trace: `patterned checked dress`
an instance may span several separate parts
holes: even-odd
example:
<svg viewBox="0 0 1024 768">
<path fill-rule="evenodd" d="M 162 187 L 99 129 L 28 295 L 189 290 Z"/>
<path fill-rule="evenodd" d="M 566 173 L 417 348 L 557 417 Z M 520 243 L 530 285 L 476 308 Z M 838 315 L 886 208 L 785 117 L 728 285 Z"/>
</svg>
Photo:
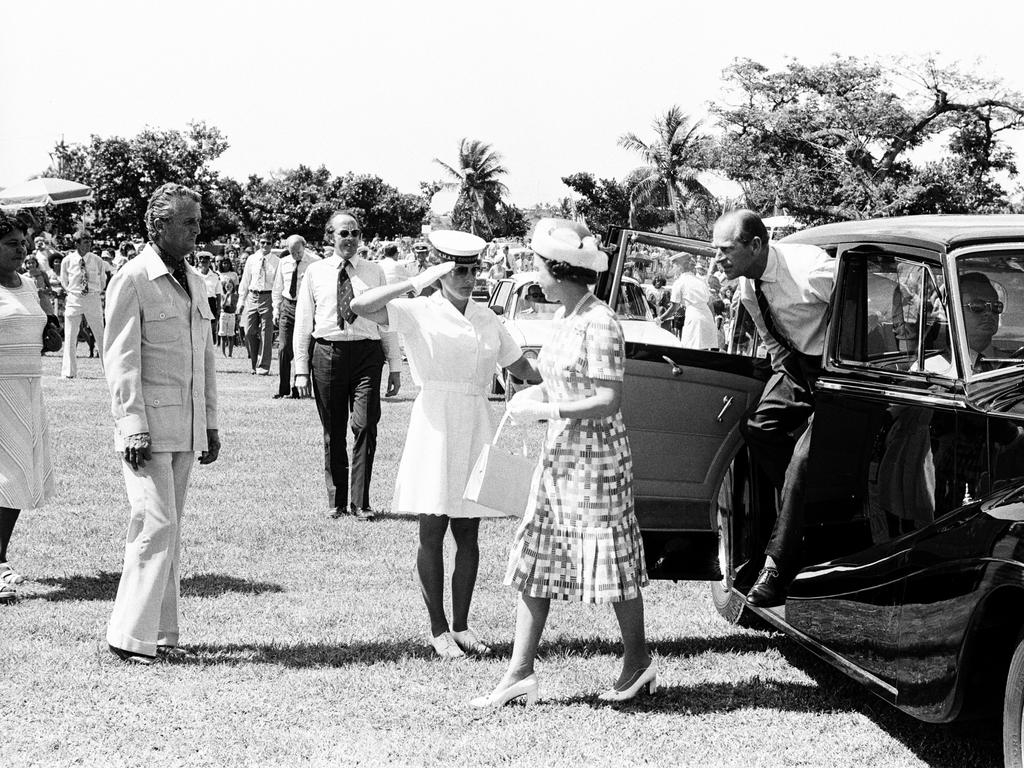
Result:
<svg viewBox="0 0 1024 768">
<path fill-rule="evenodd" d="M 622 601 L 638 597 L 647 580 L 642 540 L 633 507 L 631 452 L 620 411 L 611 416 L 594 419 L 562 419 L 549 423 L 547 438 L 531 493 L 532 502 L 514 537 L 505 582 L 529 596 L 597 603 Z M 624 372 L 624 342 L 621 326 L 608 306 L 588 294 L 570 316 L 555 315 L 559 326 L 537 361 L 550 401 L 578 400 L 593 395 L 600 380 L 622 380 Z"/>
</svg>

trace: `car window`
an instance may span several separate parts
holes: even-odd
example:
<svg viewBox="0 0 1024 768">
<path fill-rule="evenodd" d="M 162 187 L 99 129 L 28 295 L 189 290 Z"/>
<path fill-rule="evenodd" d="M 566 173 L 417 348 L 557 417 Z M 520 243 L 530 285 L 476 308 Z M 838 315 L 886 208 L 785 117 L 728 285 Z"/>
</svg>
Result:
<svg viewBox="0 0 1024 768">
<path fill-rule="evenodd" d="M 620 299 L 617 309 L 617 314 L 620 319 L 654 320 L 654 316 L 640 286 L 634 283 L 622 282 L 620 286 Z"/>
<path fill-rule="evenodd" d="M 904 257 L 878 250 L 848 252 L 843 258 L 840 269 L 840 297 L 836 307 L 838 313 L 838 355 L 840 363 L 912 374 L 936 374 L 955 377 L 956 370 L 950 342 L 950 335 L 942 273 L 937 262 Z"/>
<path fill-rule="evenodd" d="M 503 280 L 498 285 L 489 303 L 490 306 L 497 306 L 506 307 L 509 298 L 513 288 L 513 282 L 510 280 Z"/>
<path fill-rule="evenodd" d="M 978 254 L 968 255 L 957 260 L 957 278 L 959 289 L 959 308 L 966 347 L 971 363 L 971 375 L 1015 365 L 1024 365 L 1024 252 L 1008 250 L 993 250 Z"/>
<path fill-rule="evenodd" d="M 537 283 L 530 283 L 520 288 L 518 292 L 515 311 L 515 318 L 528 321 L 535 320 L 550 320 L 560 305 L 557 303 L 548 301 L 540 287 Z"/>
</svg>

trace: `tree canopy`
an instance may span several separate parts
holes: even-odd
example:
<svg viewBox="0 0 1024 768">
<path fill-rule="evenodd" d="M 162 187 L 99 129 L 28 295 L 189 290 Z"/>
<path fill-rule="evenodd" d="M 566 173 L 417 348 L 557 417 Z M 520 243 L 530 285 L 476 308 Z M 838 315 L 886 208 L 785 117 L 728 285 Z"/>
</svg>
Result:
<svg viewBox="0 0 1024 768">
<path fill-rule="evenodd" d="M 993 212 L 1007 209 L 1008 201 L 997 179 L 999 172 L 1015 176 L 1016 167 L 1000 136 L 1024 126 L 1024 98 L 996 80 L 938 64 L 934 59 L 914 60 L 899 59 L 877 60 L 836 56 L 825 63 L 807 66 L 793 60 L 776 72 L 750 59 L 740 59 L 724 71 L 727 96 L 711 106 L 722 130 L 718 165 L 728 176 L 744 185 L 750 207 L 761 210 L 783 207 L 810 223 L 875 216 L 930 212 Z M 922 162 L 915 150 L 938 144 L 943 156 Z"/>
</svg>

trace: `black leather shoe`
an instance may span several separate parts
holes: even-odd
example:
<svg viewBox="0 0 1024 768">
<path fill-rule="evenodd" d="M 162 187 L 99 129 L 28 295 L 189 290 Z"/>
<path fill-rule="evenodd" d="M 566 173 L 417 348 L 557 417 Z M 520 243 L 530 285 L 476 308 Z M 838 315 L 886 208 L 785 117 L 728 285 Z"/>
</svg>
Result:
<svg viewBox="0 0 1024 768">
<path fill-rule="evenodd" d="M 376 514 L 374 510 L 370 508 L 357 509 L 353 507 L 350 514 L 357 520 L 365 522 L 374 521 Z"/>
<path fill-rule="evenodd" d="M 280 399 L 286 396 L 279 393 L 272 395 L 272 399 Z"/>
<path fill-rule="evenodd" d="M 146 666 L 152 665 L 156 661 L 156 657 L 132 652 L 123 649 L 108 645 L 110 651 L 120 660 L 130 664 Z"/>
<path fill-rule="evenodd" d="M 746 599 L 748 604 L 755 607 L 766 608 L 784 605 L 786 589 L 778 570 L 773 567 L 766 567 L 761 570 L 755 583 L 748 594 Z"/>
<path fill-rule="evenodd" d="M 347 515 L 348 511 L 346 507 L 335 507 L 327 509 L 327 517 L 330 519 L 339 519 Z"/>
</svg>

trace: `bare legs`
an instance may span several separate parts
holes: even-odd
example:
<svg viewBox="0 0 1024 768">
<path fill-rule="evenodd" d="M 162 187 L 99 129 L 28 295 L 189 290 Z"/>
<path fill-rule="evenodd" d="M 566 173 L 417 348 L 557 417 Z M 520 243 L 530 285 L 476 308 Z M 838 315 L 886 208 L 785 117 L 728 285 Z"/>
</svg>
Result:
<svg viewBox="0 0 1024 768">
<path fill-rule="evenodd" d="M 431 633 L 435 637 L 452 629 L 456 631 L 466 631 L 469 611 L 476 579 L 479 561 L 478 539 L 479 519 L 469 518 L 449 518 L 445 516 L 419 515 L 419 546 L 417 556 L 417 568 L 421 589 L 431 625 Z M 455 561 L 451 581 L 453 617 L 450 627 L 444 609 L 444 571 L 443 552 L 444 536 L 450 526 L 456 545 Z"/>
<path fill-rule="evenodd" d="M 517 604 L 515 639 L 509 666 L 498 687 L 503 689 L 533 674 L 537 650 L 550 608 L 550 599 L 533 597 L 520 593 Z M 652 663 L 646 641 L 644 623 L 644 609 L 642 595 L 633 599 L 612 603 L 621 632 L 624 648 L 621 672 L 615 686 L 616 689 L 626 689 Z"/>
<path fill-rule="evenodd" d="M 0 563 L 7 562 L 7 550 L 20 510 L 16 509 L 0 507 Z"/>
</svg>

